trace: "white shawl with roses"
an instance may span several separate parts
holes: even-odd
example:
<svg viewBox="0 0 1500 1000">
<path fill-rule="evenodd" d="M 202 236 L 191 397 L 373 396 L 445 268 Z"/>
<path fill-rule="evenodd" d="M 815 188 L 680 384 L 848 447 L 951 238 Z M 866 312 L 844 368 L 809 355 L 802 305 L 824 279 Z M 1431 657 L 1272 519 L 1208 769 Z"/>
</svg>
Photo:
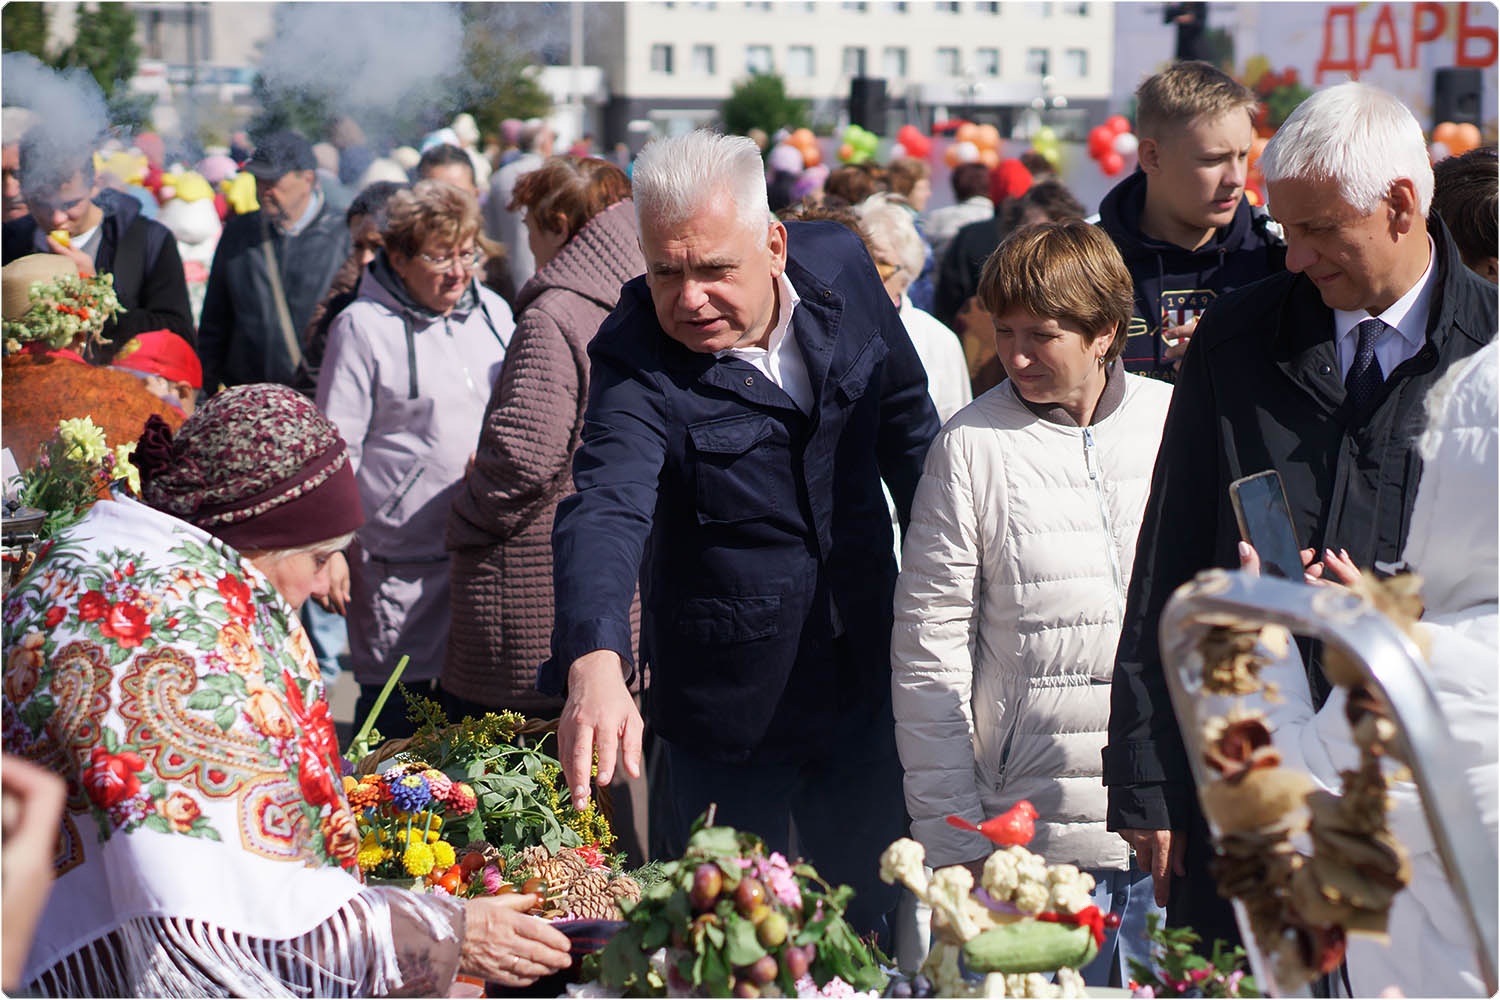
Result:
<svg viewBox="0 0 1500 1000">
<path fill-rule="evenodd" d="M 54 861 L 57 876 L 23 976 L 37 995 L 203 996 L 212 995 L 369 996 L 426 984 L 441 992 L 456 963 L 463 916 L 455 902 L 388 889 L 363 889 L 357 875 L 358 830 L 340 783 L 337 743 L 315 658 L 295 612 L 247 559 L 199 529 L 117 494 L 44 549 L 29 573 L 4 599 L 3 741 L 7 750 L 35 760 L 67 778 L 69 795 Z"/>
</svg>

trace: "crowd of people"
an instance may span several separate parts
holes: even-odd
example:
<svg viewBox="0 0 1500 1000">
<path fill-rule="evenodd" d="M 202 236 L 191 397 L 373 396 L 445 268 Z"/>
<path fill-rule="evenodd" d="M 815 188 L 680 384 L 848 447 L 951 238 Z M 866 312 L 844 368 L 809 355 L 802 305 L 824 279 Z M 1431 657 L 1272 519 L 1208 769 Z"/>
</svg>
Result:
<svg viewBox="0 0 1500 1000">
<path fill-rule="evenodd" d="M 336 121 L 326 144 L 278 131 L 227 158 L 254 189 L 253 204 L 220 198 L 225 220 L 195 300 L 185 242 L 149 208 L 152 191 L 97 170 L 104 148 L 62 140 L 47 120 L 6 120 L 5 291 L 4 443 L 24 470 L 59 420 L 110 402 L 109 440 L 136 441 L 137 496 L 118 488 L 44 552 L 4 599 L 4 726 L 6 759 L 5 792 L 60 817 L 54 891 L 22 882 L 14 913 L 36 942 L 18 959 L 7 864 L 5 984 L 45 995 L 371 995 L 442 992 L 460 971 L 517 988 L 568 964 L 568 941 L 517 895 L 465 900 L 361 884 L 325 687 L 348 663 L 363 721 L 398 668 L 402 682 L 375 721 L 385 737 L 410 734 L 405 691 L 437 699 L 453 719 L 506 708 L 557 721 L 557 750 L 575 806 L 617 780 L 650 784 L 648 857 L 676 858 L 704 809 L 856 890 L 846 916 L 914 968 L 924 940 L 876 860 L 900 836 L 920 840 L 931 864 L 981 867 L 992 845 L 947 819 L 978 823 L 1028 799 L 1040 813 L 1034 849 L 1093 876 L 1095 905 L 1121 918 L 1083 977 L 1093 986 L 1125 985 L 1152 913 L 1227 943 L 1241 937 L 1211 870 L 1213 851 L 1166 683 L 1156 628 L 1168 596 L 1201 570 L 1257 565 L 1242 544 L 1227 486 L 1244 475 L 1275 468 L 1318 585 L 1410 564 L 1435 586 L 1433 675 L 1477 788 L 1495 772 L 1497 245 L 1495 147 L 1432 164 L 1420 124 L 1396 98 L 1359 82 L 1320 90 L 1292 112 L 1260 156 L 1269 204 L 1244 198 L 1256 96 L 1213 65 L 1188 60 L 1151 75 L 1135 92 L 1139 167 L 1107 193 L 1093 219 L 1043 155 L 959 165 L 939 206 L 925 159 L 807 169 L 750 138 L 701 130 L 648 143 L 631 163 L 555 149 L 546 124 L 507 122 L 490 157 L 466 115 L 405 158 L 374 156 L 355 122 Z M 1483 993 L 1450 892 L 1405 895 L 1390 942 L 1349 953 L 1348 981 L 1361 991 Z M 1337 781 L 1330 686 L 1314 652 L 1283 667 L 1309 771 Z M 29 321 L 49 282 L 96 282 L 110 274 L 119 308 L 57 336 Z M 1445 878 L 1416 820 L 1408 824 L 1430 881 Z M 1440 980 L 1417 958 L 1444 951 Z M 1493 787 L 1480 810 L 1496 834 Z"/>
</svg>

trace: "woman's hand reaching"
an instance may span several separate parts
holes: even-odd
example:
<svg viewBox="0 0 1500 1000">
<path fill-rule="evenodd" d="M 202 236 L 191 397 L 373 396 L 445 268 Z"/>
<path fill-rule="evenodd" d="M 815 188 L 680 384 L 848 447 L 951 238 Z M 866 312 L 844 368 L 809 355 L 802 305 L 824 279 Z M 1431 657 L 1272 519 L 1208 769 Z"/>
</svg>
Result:
<svg viewBox="0 0 1500 1000">
<path fill-rule="evenodd" d="M 471 899 L 466 902 L 466 931 L 460 959 L 460 971 L 511 988 L 523 987 L 546 975 L 566 969 L 571 963 L 569 939 L 545 920 L 525 913 L 539 903 L 536 894 L 516 894 Z"/>
</svg>

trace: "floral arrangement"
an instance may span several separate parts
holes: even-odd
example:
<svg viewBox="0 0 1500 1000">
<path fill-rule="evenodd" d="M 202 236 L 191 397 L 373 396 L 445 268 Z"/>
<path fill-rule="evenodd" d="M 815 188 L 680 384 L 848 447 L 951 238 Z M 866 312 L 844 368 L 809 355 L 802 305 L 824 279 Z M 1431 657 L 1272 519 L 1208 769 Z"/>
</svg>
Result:
<svg viewBox="0 0 1500 1000">
<path fill-rule="evenodd" d="M 880 966 L 890 963 L 874 945 L 859 939 L 842 915 L 853 890 L 829 886 L 809 864 L 791 862 L 778 853 L 767 853 L 763 842 L 752 834 L 710 825 L 699 818 L 682 859 L 662 864 L 663 880 L 645 889 L 639 901 L 623 905 L 626 924 L 600 952 L 585 959 L 583 975 L 614 996 L 644 997 L 702 995 L 747 997 L 774 996 L 851 996 L 863 991 L 872 996 L 887 985 L 887 976 Z"/>
<path fill-rule="evenodd" d="M 1152 963 L 1148 965 L 1134 958 L 1130 958 L 1131 978 L 1128 984 L 1132 997 L 1154 998 L 1167 997 L 1260 997 L 1254 977 L 1247 974 L 1245 966 L 1246 954 L 1241 946 L 1227 947 L 1223 941 L 1216 941 L 1209 957 L 1205 958 L 1196 951 L 1201 937 L 1190 928 L 1166 928 L 1157 913 L 1147 915 L 1147 936 L 1152 945 Z"/>
<path fill-rule="evenodd" d="M 563 781 L 561 764 L 534 741 L 525 740 L 526 717 L 514 712 L 489 713 L 450 724 L 439 704 L 408 690 L 406 694 L 410 718 L 418 730 L 397 755 L 399 760 L 430 762 L 430 767 L 465 781 L 477 797 L 477 808 L 468 814 L 462 832 L 468 841 L 485 841 L 510 854 L 530 846 L 540 846 L 555 854 L 564 848 L 592 847 L 606 852 L 616 840 L 608 821 L 594 802 L 581 812 L 574 809 Z"/>
<path fill-rule="evenodd" d="M 131 460 L 135 441 L 110 448 L 104 432 L 88 416 L 60 421 L 56 432 L 32 467 L 20 476 L 20 489 L 16 499 L 23 505 L 48 512 L 38 537 L 50 538 L 77 521 L 117 478 L 123 479 L 132 493 L 140 492 L 138 471 Z"/>
<path fill-rule="evenodd" d="M 379 775 L 368 775 L 358 780 L 346 775 L 344 779 L 345 792 L 356 815 L 360 836 L 358 866 L 367 877 L 395 879 L 442 875 L 457 862 L 455 847 L 440 838 L 445 821 L 470 815 L 478 804 L 472 788 L 419 761 L 395 765 Z"/>
<path fill-rule="evenodd" d="M 16 320 L 7 320 L 2 324 L 6 355 L 17 353 L 28 343 L 39 343 L 51 349 L 70 348 L 80 337 L 91 338 L 100 332 L 107 321 L 124 311 L 114 291 L 112 275 L 107 273 L 88 277 L 62 276 L 50 281 L 35 281 L 30 287 L 30 308 Z"/>
</svg>

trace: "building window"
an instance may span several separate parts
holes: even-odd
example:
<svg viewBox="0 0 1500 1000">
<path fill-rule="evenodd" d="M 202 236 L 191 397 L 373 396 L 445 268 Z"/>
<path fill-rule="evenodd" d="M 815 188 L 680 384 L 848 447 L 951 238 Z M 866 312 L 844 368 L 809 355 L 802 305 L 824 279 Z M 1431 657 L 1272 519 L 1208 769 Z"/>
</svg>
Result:
<svg viewBox="0 0 1500 1000">
<path fill-rule="evenodd" d="M 1062 14 L 1069 16 L 1073 16 L 1083 18 L 1089 16 L 1089 4 L 1086 2 L 1071 2 L 1062 4 Z"/>
<path fill-rule="evenodd" d="M 1080 48 L 1069 48 L 1064 51 L 1064 71 L 1067 76 L 1074 78 L 1084 78 L 1088 76 L 1089 66 L 1088 51 Z"/>
<path fill-rule="evenodd" d="M 713 76 L 716 71 L 715 46 L 709 44 L 695 44 L 692 48 L 692 71 L 695 75 L 706 76 Z"/>
<path fill-rule="evenodd" d="M 907 50 L 903 47 L 886 47 L 883 52 L 882 59 L 882 72 L 887 78 L 896 79 L 904 79 L 907 75 Z"/>
<path fill-rule="evenodd" d="M 787 68 L 789 76 L 794 77 L 809 78 L 815 76 L 815 58 L 813 46 L 793 45 L 788 48 Z"/>
<path fill-rule="evenodd" d="M 857 76 L 866 76 L 866 48 L 857 46 L 848 46 L 843 48 L 842 57 L 842 69 L 843 75 L 852 77 Z"/>
<path fill-rule="evenodd" d="M 651 51 L 650 64 L 651 72 L 668 75 L 673 74 L 673 46 L 669 44 L 659 44 L 652 44 Z"/>
<path fill-rule="evenodd" d="M 841 7 L 844 11 L 860 13 L 864 13 L 868 11 L 868 4 L 867 0 L 842 0 Z"/>
<path fill-rule="evenodd" d="M 706 10 L 714 10 L 717 5 L 716 0 L 692 0 L 689 7 Z"/>
<path fill-rule="evenodd" d="M 975 5 L 976 11 L 982 14 L 996 15 L 1000 14 L 1000 4 L 999 0 L 979 0 Z"/>
<path fill-rule="evenodd" d="M 935 4 L 938 13 L 955 14 L 960 12 L 961 4 L 961 0 L 941 0 Z"/>
<path fill-rule="evenodd" d="M 773 70 L 773 60 L 771 47 L 767 45 L 747 45 L 746 50 L 746 70 L 753 74 L 770 74 Z"/>
<path fill-rule="evenodd" d="M 746 0 L 745 5 L 745 9 L 764 11 L 769 11 L 771 8 L 771 0 Z"/>
<path fill-rule="evenodd" d="M 936 50 L 935 70 L 936 76 L 949 78 L 961 76 L 959 48 L 953 47 L 941 47 Z"/>
<path fill-rule="evenodd" d="M 908 12 L 909 5 L 907 0 L 888 0 L 885 4 L 886 10 L 892 13 L 903 14 Z"/>
<path fill-rule="evenodd" d="M 1026 5 L 1027 12 L 1033 16 L 1037 17 L 1048 18 L 1052 17 L 1054 13 L 1054 3 L 1049 0 L 1043 0 L 1043 2 L 1028 2 Z"/>
<path fill-rule="evenodd" d="M 998 77 L 1000 73 L 1000 53 L 998 48 L 977 48 L 975 55 L 976 70 L 979 75 L 987 77 Z"/>
<path fill-rule="evenodd" d="M 1033 76 L 1039 75 L 1044 76 L 1049 75 L 1050 71 L 1049 51 L 1044 48 L 1028 48 L 1026 58 L 1026 73 Z"/>
</svg>

